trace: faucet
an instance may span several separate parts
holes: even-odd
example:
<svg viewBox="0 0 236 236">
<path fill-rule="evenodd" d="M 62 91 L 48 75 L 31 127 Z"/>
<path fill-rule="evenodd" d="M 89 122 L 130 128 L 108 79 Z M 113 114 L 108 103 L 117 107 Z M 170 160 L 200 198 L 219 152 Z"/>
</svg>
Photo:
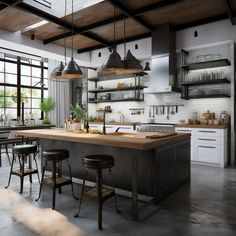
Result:
<svg viewBox="0 0 236 236">
<path fill-rule="evenodd" d="M 115 133 L 117 133 L 121 127 L 118 127 L 115 131 Z"/>
</svg>

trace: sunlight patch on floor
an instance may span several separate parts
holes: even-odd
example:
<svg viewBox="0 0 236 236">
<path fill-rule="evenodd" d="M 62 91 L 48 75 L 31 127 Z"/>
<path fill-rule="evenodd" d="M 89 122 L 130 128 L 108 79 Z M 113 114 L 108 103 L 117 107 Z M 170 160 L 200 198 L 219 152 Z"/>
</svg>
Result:
<svg viewBox="0 0 236 236">
<path fill-rule="evenodd" d="M 11 190 L 0 188 L 0 211 L 5 210 L 9 210 L 11 213 L 11 217 L 18 222 L 22 223 L 26 227 L 40 235 L 44 236 L 49 236 L 53 235 L 62 236 L 66 235 L 73 236 L 86 236 L 85 231 L 81 229 L 69 222 L 65 216 L 54 210 L 50 208 L 42 209 L 36 207 L 28 202 L 19 194 Z"/>
</svg>

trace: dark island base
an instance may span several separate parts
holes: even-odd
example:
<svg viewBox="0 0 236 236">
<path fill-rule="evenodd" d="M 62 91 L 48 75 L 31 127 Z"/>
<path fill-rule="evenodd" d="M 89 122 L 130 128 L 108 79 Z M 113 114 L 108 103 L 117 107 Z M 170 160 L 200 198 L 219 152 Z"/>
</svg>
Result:
<svg viewBox="0 0 236 236">
<path fill-rule="evenodd" d="M 150 150 L 144 151 L 140 150 L 106 146 L 64 141 L 44 139 L 39 140 L 42 146 L 42 150 L 54 148 L 64 148 L 70 150 L 70 161 L 72 168 L 72 175 L 77 178 L 82 179 L 84 171 L 81 164 L 82 157 L 91 154 L 97 153 L 111 155 L 115 157 L 115 166 L 112 171 L 115 177 L 115 187 L 132 192 L 132 218 L 137 221 L 138 203 L 138 194 L 141 194 L 153 197 L 153 202 L 156 203 L 165 198 L 180 186 L 190 181 L 190 141 L 189 137 L 184 137 L 182 138 Z M 111 185 L 111 178 L 108 173 L 108 171 L 103 171 L 103 183 L 107 185 Z M 95 182 L 95 174 L 93 170 L 89 175 L 88 180 Z"/>
</svg>

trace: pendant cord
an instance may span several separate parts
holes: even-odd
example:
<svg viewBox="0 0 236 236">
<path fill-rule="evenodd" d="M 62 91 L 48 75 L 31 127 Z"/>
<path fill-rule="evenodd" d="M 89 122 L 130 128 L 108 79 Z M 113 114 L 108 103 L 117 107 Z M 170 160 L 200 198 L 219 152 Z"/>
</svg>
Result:
<svg viewBox="0 0 236 236">
<path fill-rule="evenodd" d="M 66 34 L 67 28 L 66 30 L 67 18 L 66 14 L 67 8 L 67 0 L 65 0 L 65 17 L 64 32 L 64 53 L 65 67 L 66 65 L 66 49 L 67 51 L 66 46 L 67 46 L 66 39 Z"/>
<path fill-rule="evenodd" d="M 125 19 L 123 19 L 124 23 L 123 21 L 124 25 L 123 27 L 124 29 L 124 58 L 126 54 L 126 19 L 125 14 L 123 18 Z"/>
<path fill-rule="evenodd" d="M 73 9 L 73 2 L 75 1 L 72 0 L 72 59 L 73 57 L 74 43 L 74 22 Z"/>
<path fill-rule="evenodd" d="M 116 1 L 114 0 L 113 4 L 114 8 L 113 7 L 114 15 L 113 19 L 114 23 L 114 50 L 116 47 L 116 15 L 115 17 L 116 11 L 115 12 L 116 8 L 115 10 L 116 6 L 115 8 Z"/>
</svg>

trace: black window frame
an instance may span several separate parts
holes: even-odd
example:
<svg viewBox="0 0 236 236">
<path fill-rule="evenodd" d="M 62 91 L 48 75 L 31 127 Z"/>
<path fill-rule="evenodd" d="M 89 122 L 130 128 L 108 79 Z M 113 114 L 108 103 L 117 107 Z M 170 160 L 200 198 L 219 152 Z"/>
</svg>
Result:
<svg viewBox="0 0 236 236">
<path fill-rule="evenodd" d="M 12 87 L 16 88 L 17 92 L 17 103 L 16 105 L 17 117 L 21 116 L 21 89 L 27 88 L 32 90 L 33 89 L 40 90 L 41 95 L 39 99 L 45 98 L 44 97 L 44 91 L 48 91 L 48 87 L 44 86 L 44 81 L 47 80 L 46 75 L 44 77 L 45 70 L 48 70 L 48 66 L 43 65 L 47 62 L 40 61 L 40 65 L 36 65 L 32 63 L 33 62 L 29 63 L 24 62 L 25 60 L 25 56 L 24 59 L 20 59 L 23 58 L 18 56 L 16 58 L 10 59 L 9 58 L 9 54 L 7 54 L 3 53 L 4 57 L 4 58 L 0 58 L 0 61 L 4 62 L 4 70 L 5 71 L 1 72 L 4 76 L 4 83 L 0 82 L 0 86 L 4 86 L 4 94 L 5 92 L 6 87 Z M 25 76 L 21 74 L 21 66 L 23 65 L 32 67 L 31 68 L 31 76 L 27 76 L 32 80 L 33 77 L 39 79 L 40 83 L 40 88 L 39 86 L 35 87 L 37 86 L 22 85 L 21 76 Z M 6 74 L 11 74 L 8 72 L 6 72 L 5 67 L 5 63 L 12 63 L 17 65 L 17 73 L 16 71 L 17 82 L 18 83 L 14 84 L 5 83 L 5 78 Z M 35 68 L 40 68 L 40 72 L 41 72 L 39 77 L 36 77 L 32 75 L 32 70 L 33 66 Z M 4 113 L 5 115 L 7 109 L 11 108 L 15 109 L 15 107 L 3 107 Z M 44 119 L 44 115 L 42 111 L 40 119 Z M 30 60 L 37 61 L 36 59 L 27 58 Z M 32 92 L 31 90 L 31 96 L 29 97 L 32 101 Z M 31 105 L 30 109 L 32 113 L 32 111 L 34 108 L 33 109 Z M 6 59 L 7 56 L 8 59 Z M 3 96 L 6 97 L 8 96 Z"/>
</svg>

